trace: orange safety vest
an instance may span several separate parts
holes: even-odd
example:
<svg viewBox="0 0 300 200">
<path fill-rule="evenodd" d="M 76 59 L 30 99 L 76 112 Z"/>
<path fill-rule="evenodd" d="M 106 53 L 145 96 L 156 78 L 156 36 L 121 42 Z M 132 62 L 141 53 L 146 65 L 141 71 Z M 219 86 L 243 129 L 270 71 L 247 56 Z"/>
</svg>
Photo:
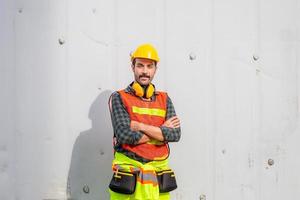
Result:
<svg viewBox="0 0 300 200">
<path fill-rule="evenodd" d="M 123 103 L 128 113 L 131 120 L 137 121 L 146 124 L 158 127 L 162 125 L 165 122 L 167 106 L 167 94 L 163 92 L 157 92 L 156 97 L 154 101 L 144 101 L 138 97 L 129 93 L 125 92 L 125 90 L 120 90 L 122 91 L 118 91 L 121 97 Z M 156 140 L 152 140 L 146 143 L 135 145 L 126 144 L 122 144 L 122 148 L 131 151 L 137 155 L 149 160 L 162 160 L 166 159 L 169 155 L 169 148 L 167 142 L 161 142 Z"/>
</svg>

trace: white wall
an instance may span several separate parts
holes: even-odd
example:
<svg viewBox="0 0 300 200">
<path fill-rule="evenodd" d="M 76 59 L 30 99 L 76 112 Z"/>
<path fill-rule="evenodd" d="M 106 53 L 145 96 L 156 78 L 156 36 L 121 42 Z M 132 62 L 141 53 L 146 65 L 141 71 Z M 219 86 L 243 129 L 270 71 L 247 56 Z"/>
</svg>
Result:
<svg viewBox="0 0 300 200">
<path fill-rule="evenodd" d="M 6 1 L 0 1 L 0 88 L 1 92 L 0 99 L 0 128 L 1 126 L 0 136 L 0 199 L 8 199 L 6 200 L 14 199 L 14 187 L 16 178 L 15 175 L 16 166 L 15 165 L 15 137 L 14 126 L 15 115 L 14 111 L 15 99 L 15 69 L 14 65 L 15 61 L 15 55 L 14 28 L 13 19 L 15 6 L 14 2 Z"/>
<path fill-rule="evenodd" d="M 157 88 L 168 91 L 182 122 L 182 138 L 179 143 L 171 144 L 171 164 L 176 172 L 179 188 L 172 193 L 172 199 L 181 200 L 203 199 L 216 200 L 227 199 L 242 200 L 295 199 L 299 194 L 300 180 L 298 151 L 299 131 L 299 46 L 300 4 L 295 0 L 251 1 L 189 0 L 185 1 L 167 0 L 144 1 L 139 0 L 123 1 L 89 0 L 83 1 L 51 0 L 2 0 L 0 4 L 0 57 L 1 108 L 0 161 L 0 199 L 36 200 L 43 199 L 109 199 L 107 188 L 111 175 L 112 145 L 112 131 L 107 105 L 108 98 L 112 91 L 125 87 L 133 78 L 130 69 L 129 54 L 139 43 L 152 42 L 158 49 L 161 59 L 154 82 Z M 273 165 L 268 164 L 269 159 L 274 161 Z"/>
</svg>

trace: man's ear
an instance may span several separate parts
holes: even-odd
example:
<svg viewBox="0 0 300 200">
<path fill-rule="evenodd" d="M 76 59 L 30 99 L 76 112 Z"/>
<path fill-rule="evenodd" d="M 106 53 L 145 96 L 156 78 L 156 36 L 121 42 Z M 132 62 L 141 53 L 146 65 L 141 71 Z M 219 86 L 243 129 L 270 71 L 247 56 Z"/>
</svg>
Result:
<svg viewBox="0 0 300 200">
<path fill-rule="evenodd" d="M 157 66 L 157 62 L 155 65 L 155 73 L 157 71 L 158 67 Z"/>
<path fill-rule="evenodd" d="M 134 71 L 134 67 L 135 67 L 132 62 L 131 67 L 133 72 Z"/>
</svg>

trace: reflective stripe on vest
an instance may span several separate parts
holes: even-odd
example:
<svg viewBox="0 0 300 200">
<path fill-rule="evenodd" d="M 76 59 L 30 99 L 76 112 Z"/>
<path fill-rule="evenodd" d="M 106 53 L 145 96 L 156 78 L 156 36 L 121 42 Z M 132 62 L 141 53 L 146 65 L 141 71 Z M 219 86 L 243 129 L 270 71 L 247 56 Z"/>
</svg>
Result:
<svg viewBox="0 0 300 200">
<path fill-rule="evenodd" d="M 167 94 L 162 92 L 158 92 L 155 97 L 155 101 L 143 101 L 140 97 L 127 93 L 122 89 L 119 93 L 126 110 L 128 113 L 131 120 L 137 121 L 146 124 L 158 127 L 162 125 L 165 121 L 167 105 Z M 139 156 L 149 160 L 161 160 L 166 159 L 169 155 L 169 151 L 167 143 L 161 142 L 156 140 L 152 140 L 146 143 L 135 145 L 123 144 L 121 147 L 132 152 Z"/>
<path fill-rule="evenodd" d="M 165 117 L 166 113 L 166 111 L 161 109 L 153 108 L 142 108 L 134 106 L 132 108 L 132 112 L 138 114 L 152 115 L 154 116 Z"/>
</svg>

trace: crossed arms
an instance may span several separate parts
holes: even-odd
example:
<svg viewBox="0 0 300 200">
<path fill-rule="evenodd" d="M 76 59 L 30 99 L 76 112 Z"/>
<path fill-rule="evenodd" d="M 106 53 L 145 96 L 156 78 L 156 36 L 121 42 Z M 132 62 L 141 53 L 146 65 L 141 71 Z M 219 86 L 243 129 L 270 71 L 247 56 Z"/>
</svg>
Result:
<svg viewBox="0 0 300 200">
<path fill-rule="evenodd" d="M 167 103 L 167 107 L 166 120 L 162 126 L 158 127 L 153 126 L 145 124 L 135 121 L 131 121 L 129 116 L 123 104 L 120 96 L 118 92 L 112 94 L 110 101 L 112 123 L 114 131 L 115 136 L 117 140 L 117 143 L 122 144 L 140 144 L 148 141 L 151 139 L 160 140 L 158 141 L 176 142 L 181 138 L 180 121 L 176 115 L 174 107 L 170 98 L 168 96 Z"/>
<path fill-rule="evenodd" d="M 135 121 L 131 121 L 130 126 L 131 130 L 134 131 L 140 131 L 144 133 L 141 138 L 138 142 L 138 144 L 144 143 L 150 141 L 151 138 L 160 141 L 164 141 L 164 137 L 162 131 L 160 127 L 149 125 Z M 180 121 L 178 117 L 177 116 L 173 116 L 164 122 L 163 126 L 171 129 L 180 128 Z"/>
</svg>

